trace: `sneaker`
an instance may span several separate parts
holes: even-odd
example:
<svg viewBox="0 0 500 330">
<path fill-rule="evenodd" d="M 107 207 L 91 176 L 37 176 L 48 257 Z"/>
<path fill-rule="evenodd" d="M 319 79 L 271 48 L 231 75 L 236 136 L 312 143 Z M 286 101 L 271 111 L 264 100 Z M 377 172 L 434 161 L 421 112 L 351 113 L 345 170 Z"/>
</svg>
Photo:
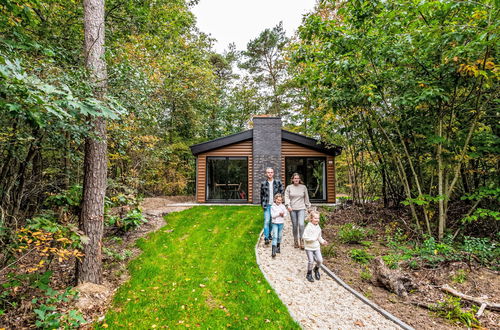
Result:
<svg viewBox="0 0 500 330">
<path fill-rule="evenodd" d="M 269 245 L 270 240 L 266 238 L 264 240 L 264 244 L 267 245 Z"/>
</svg>

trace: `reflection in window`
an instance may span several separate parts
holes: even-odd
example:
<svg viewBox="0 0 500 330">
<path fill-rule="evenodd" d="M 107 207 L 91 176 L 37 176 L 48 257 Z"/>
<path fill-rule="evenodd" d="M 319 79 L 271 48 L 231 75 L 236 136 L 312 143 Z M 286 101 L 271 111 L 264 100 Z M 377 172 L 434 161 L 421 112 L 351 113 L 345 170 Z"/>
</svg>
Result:
<svg viewBox="0 0 500 330">
<path fill-rule="evenodd" d="M 247 157 L 207 157 L 207 200 L 217 201 L 218 200 L 236 200 L 240 201 L 244 200 L 248 200 L 248 164 Z"/>
<path fill-rule="evenodd" d="M 308 190 L 310 200 L 317 201 L 326 201 L 326 158 L 322 157 L 286 157 L 285 162 L 286 183 L 287 185 L 291 184 L 290 177 L 295 172 L 300 174 Z"/>
</svg>

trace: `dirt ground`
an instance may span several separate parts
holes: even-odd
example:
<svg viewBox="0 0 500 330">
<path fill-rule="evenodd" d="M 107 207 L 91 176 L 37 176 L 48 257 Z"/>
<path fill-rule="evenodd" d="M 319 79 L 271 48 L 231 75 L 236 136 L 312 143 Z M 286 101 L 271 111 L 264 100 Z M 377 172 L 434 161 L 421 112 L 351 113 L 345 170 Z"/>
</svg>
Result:
<svg viewBox="0 0 500 330">
<path fill-rule="evenodd" d="M 68 311 L 72 309 L 77 309 L 82 312 L 86 321 L 97 321 L 102 320 L 111 302 L 114 293 L 121 284 L 128 280 L 127 264 L 141 252 L 135 245 L 136 240 L 144 237 L 165 225 L 164 214 L 183 210 L 191 206 L 170 206 L 173 204 L 190 203 L 194 202 L 194 197 L 188 196 L 177 196 L 175 197 L 164 197 L 146 198 L 141 204 L 142 211 L 148 221 L 136 229 L 121 235 L 116 235 L 111 228 L 105 227 L 103 242 L 103 284 L 99 285 L 85 283 L 76 287 L 80 294 L 77 301 L 71 301 L 63 305 L 59 304 L 59 312 Z M 0 329 L 28 329 L 34 327 L 34 315 L 33 311 L 34 305 L 30 299 L 25 298 L 15 302 L 16 306 L 0 316 Z M 50 278 L 50 287 L 56 290 L 61 290 L 74 285 L 75 273 L 75 258 L 59 263 L 51 263 L 50 268 L 54 275 Z M 16 288 L 16 297 L 34 297 L 38 294 L 37 289 L 29 286 L 20 286 Z M 0 283 L 5 283 L 5 271 L 0 277 Z M 85 325 L 83 329 L 90 329 L 93 325 Z M 22 261 L 29 264 L 29 256 Z M 0 294 L 2 289 L 0 284 Z"/>
<path fill-rule="evenodd" d="M 416 302 L 426 305 L 434 304 L 445 299 L 445 294 L 439 289 L 442 285 L 446 284 L 463 293 L 471 296 L 484 298 L 491 302 L 500 303 L 500 273 L 473 264 L 469 265 L 464 262 L 444 263 L 435 268 L 423 268 L 416 270 L 403 268 L 404 272 L 409 274 L 418 285 L 418 290 L 410 295 L 406 300 L 399 297 L 383 288 L 373 285 L 369 279 L 362 280 L 361 273 L 367 270 L 367 266 L 354 262 L 349 255 L 349 251 L 354 248 L 359 249 L 364 248 L 358 244 L 342 244 L 338 238 L 338 228 L 344 223 L 355 223 L 363 225 L 376 231 L 371 240 L 375 242 L 367 249 L 368 253 L 375 256 L 384 255 L 390 249 L 384 245 L 386 219 L 408 221 L 401 212 L 379 208 L 375 208 L 363 214 L 357 208 L 351 208 L 328 213 L 328 219 L 323 228 L 323 236 L 334 245 L 331 251 L 325 258 L 325 264 L 353 288 L 380 306 L 416 329 L 450 329 L 467 328 L 462 324 L 453 324 L 446 320 L 437 316 L 425 308 L 416 306 L 411 302 Z M 500 313 L 487 310 L 479 319 L 481 326 L 487 329 L 500 329 Z M 458 273 L 466 274 L 467 280 L 463 283 L 457 283 L 451 280 Z"/>
</svg>

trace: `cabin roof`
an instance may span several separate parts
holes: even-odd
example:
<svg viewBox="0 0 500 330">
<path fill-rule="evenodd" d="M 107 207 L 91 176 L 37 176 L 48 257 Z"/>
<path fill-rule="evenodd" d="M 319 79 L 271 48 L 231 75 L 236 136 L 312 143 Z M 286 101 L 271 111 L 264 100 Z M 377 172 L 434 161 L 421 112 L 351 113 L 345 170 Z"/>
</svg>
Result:
<svg viewBox="0 0 500 330">
<path fill-rule="evenodd" d="M 253 129 L 252 129 L 241 132 L 190 146 L 191 151 L 196 157 L 196 155 L 244 141 L 253 139 Z M 340 155 L 343 147 L 337 146 L 329 146 L 315 139 L 307 137 L 303 135 L 284 130 L 281 130 L 282 141 L 286 141 L 300 145 L 329 155 L 336 156 Z"/>
</svg>

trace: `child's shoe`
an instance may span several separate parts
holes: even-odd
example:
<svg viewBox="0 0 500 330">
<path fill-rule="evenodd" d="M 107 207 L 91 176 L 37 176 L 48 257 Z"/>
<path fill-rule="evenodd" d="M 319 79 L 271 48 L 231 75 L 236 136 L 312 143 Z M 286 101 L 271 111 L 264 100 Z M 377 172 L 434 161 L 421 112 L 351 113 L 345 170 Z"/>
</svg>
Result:
<svg viewBox="0 0 500 330">
<path fill-rule="evenodd" d="M 303 250 L 305 249 L 304 244 L 304 240 L 302 239 L 300 239 L 300 249 Z"/>
<path fill-rule="evenodd" d="M 276 253 L 280 253 L 280 243 L 277 243 L 277 246 Z"/>
<path fill-rule="evenodd" d="M 314 282 L 314 280 L 312 276 L 312 271 L 310 270 L 307 271 L 306 279 L 310 282 Z"/>
<path fill-rule="evenodd" d="M 297 239 L 295 239 L 294 242 L 294 248 L 299 248 L 299 244 Z"/>
<path fill-rule="evenodd" d="M 272 245 L 272 258 L 275 258 L 276 256 L 276 251 L 277 247 L 274 245 Z"/>
<path fill-rule="evenodd" d="M 320 267 L 316 266 L 314 268 L 315 279 L 318 280 L 320 280 L 320 275 L 319 268 Z"/>
</svg>

